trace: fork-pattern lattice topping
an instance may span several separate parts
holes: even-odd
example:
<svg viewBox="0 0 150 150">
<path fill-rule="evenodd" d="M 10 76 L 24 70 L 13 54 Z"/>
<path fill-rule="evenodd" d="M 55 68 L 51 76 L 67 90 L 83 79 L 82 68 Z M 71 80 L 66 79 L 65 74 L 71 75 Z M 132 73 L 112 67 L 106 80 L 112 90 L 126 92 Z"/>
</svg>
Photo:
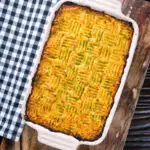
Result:
<svg viewBox="0 0 150 150">
<path fill-rule="evenodd" d="M 70 5 L 64 4 L 58 11 L 53 22 L 50 35 L 44 49 L 42 57 L 36 74 L 33 81 L 33 88 L 27 106 L 27 115 L 30 120 L 38 124 L 40 124 L 52 130 L 61 132 L 88 140 L 93 140 L 101 133 L 108 115 L 121 79 L 126 61 L 132 37 L 133 29 L 129 24 L 103 13 L 98 12 L 86 7 L 82 7 L 74 4 Z"/>
</svg>

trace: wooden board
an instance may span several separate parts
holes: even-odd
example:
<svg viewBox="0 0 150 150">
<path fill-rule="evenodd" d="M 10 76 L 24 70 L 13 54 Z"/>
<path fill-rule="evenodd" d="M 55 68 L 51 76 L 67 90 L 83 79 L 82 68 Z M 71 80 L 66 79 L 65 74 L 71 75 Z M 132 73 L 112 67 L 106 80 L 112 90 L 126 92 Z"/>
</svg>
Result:
<svg viewBox="0 0 150 150">
<path fill-rule="evenodd" d="M 125 146 L 124 150 L 149 150 L 150 148 L 150 123 L 149 125 L 150 119 L 150 65 L 149 68 L 147 72 L 143 86 L 140 92 L 140 95 L 136 108 L 129 131 Z"/>
<path fill-rule="evenodd" d="M 135 107 L 137 103 L 140 89 L 143 83 L 146 70 L 147 70 L 149 62 L 150 62 L 150 30 L 150 3 L 146 2 L 142 0 L 130 0 L 126 0 L 123 7 L 124 13 L 126 14 L 130 13 L 131 6 L 133 6 L 132 12 L 131 13 L 131 17 L 136 20 L 139 25 L 140 29 L 140 36 L 137 48 L 135 54 L 133 62 L 125 85 L 117 111 L 114 118 L 107 136 L 103 143 L 100 144 L 96 146 L 91 147 L 83 145 L 79 147 L 79 150 L 119 150 L 123 149 L 126 139 L 133 114 L 135 110 Z M 0 147 L 0 150 L 55 150 L 55 149 L 42 144 L 37 141 L 37 134 L 34 130 L 29 127 L 25 126 L 23 133 L 21 137 L 20 141 L 15 143 L 9 140 L 3 139 L 2 143 Z"/>
</svg>

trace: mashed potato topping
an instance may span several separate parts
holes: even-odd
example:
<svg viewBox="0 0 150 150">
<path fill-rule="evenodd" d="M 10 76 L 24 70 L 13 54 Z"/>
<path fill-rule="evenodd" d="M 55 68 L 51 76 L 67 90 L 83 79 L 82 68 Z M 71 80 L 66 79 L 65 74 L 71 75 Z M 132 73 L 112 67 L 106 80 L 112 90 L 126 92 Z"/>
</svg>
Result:
<svg viewBox="0 0 150 150">
<path fill-rule="evenodd" d="M 87 7 L 80 6 L 75 4 L 63 4 L 58 11 L 54 20 L 48 40 L 44 48 L 42 57 L 40 63 L 33 81 L 33 88 L 27 104 L 27 109 L 26 113 L 29 120 L 41 125 L 51 130 L 60 132 L 77 137 L 78 138 L 86 140 L 93 140 L 99 136 L 103 129 L 104 125 L 113 103 L 114 97 L 118 89 L 128 54 L 133 32 L 131 25 L 123 21 L 117 19 L 104 13 L 98 12 Z"/>
</svg>

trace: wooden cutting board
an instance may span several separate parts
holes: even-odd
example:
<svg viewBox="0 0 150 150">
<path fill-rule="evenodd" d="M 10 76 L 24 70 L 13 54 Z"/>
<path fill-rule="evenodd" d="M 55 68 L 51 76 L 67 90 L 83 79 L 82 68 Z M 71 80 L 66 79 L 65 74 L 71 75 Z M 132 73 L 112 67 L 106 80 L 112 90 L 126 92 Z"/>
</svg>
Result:
<svg viewBox="0 0 150 150">
<path fill-rule="evenodd" d="M 107 136 L 105 140 L 100 144 L 96 146 L 84 146 L 84 145 L 79 147 L 79 150 L 121 150 L 125 147 L 124 146 L 128 132 L 129 127 L 133 116 L 138 99 L 140 89 L 143 83 L 146 71 L 150 62 L 150 3 L 143 0 L 130 0 L 126 0 L 124 3 L 123 8 L 123 12 L 126 14 L 131 14 L 130 16 L 138 23 L 140 30 L 140 36 L 139 40 L 132 65 L 125 85 L 117 111 L 114 118 Z M 37 135 L 36 131 L 35 131 L 29 127 L 25 126 L 24 130 L 19 142 L 13 142 L 9 140 L 4 139 L 2 140 L 2 144 L 0 146 L 0 150 L 57 150 L 55 149 L 42 144 L 37 141 Z"/>
</svg>

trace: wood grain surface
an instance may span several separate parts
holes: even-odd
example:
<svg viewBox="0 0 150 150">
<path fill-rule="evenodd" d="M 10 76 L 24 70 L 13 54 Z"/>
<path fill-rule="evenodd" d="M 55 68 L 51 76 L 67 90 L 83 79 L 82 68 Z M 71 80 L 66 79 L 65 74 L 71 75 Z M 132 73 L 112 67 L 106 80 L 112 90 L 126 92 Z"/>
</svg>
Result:
<svg viewBox="0 0 150 150">
<path fill-rule="evenodd" d="M 142 89 L 140 90 L 140 94 L 138 102 L 136 108 L 129 131 L 125 146 L 124 150 L 149 150 L 150 148 L 150 112 L 150 65 L 149 68 L 147 71 L 144 83 Z"/>
<path fill-rule="evenodd" d="M 135 54 L 134 58 L 129 74 L 123 91 L 117 111 L 114 118 L 107 136 L 105 140 L 100 144 L 96 146 L 85 146 L 83 145 L 78 148 L 78 150 L 122 150 L 124 146 L 128 132 L 129 127 L 133 116 L 138 99 L 139 95 L 139 92 L 144 80 L 145 73 L 148 67 L 148 65 L 150 61 L 150 3 L 142 0 L 130 0 L 126 0 L 124 3 L 123 10 L 125 14 L 131 14 L 130 16 L 139 24 L 140 30 L 140 36 L 137 48 Z M 36 131 L 35 131 L 29 127 L 25 126 L 24 130 L 19 142 L 13 142 L 9 140 L 3 139 L 0 148 L 0 150 L 55 150 L 55 149 L 42 144 L 37 141 L 37 135 Z"/>
</svg>

